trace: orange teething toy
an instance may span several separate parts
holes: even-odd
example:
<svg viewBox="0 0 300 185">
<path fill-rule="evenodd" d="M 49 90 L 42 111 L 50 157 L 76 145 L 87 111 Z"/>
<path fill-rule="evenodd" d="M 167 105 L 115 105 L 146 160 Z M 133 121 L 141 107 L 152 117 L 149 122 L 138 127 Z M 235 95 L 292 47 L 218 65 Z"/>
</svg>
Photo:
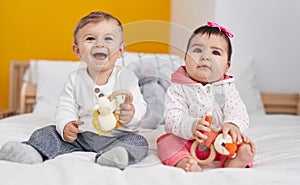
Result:
<svg viewBox="0 0 300 185">
<path fill-rule="evenodd" d="M 191 146 L 190 151 L 191 155 L 194 157 L 199 165 L 206 165 L 213 161 L 216 157 L 216 153 L 232 158 L 236 156 L 236 152 L 238 148 L 238 147 L 237 143 L 232 142 L 232 139 L 230 135 L 228 135 L 224 138 L 222 133 L 213 131 L 210 124 L 210 127 L 211 131 L 207 133 L 204 134 L 208 136 L 208 138 L 205 142 L 205 146 L 210 149 L 210 153 L 209 157 L 203 160 L 199 159 L 196 154 L 196 150 L 199 144 L 196 140 Z M 205 121 L 209 122 L 211 125 L 212 121 L 212 116 L 211 114 L 207 114 L 205 118 Z"/>
</svg>

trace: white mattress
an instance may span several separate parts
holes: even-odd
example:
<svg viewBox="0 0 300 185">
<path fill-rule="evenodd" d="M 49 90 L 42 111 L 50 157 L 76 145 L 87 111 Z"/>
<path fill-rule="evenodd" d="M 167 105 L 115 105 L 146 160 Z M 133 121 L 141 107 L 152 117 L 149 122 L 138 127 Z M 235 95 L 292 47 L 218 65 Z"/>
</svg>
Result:
<svg viewBox="0 0 300 185">
<path fill-rule="evenodd" d="M 47 184 L 52 185 L 58 185 L 62 184 L 66 185 L 107 184 L 128 184 L 132 185 L 151 184 L 189 184 L 231 185 L 240 184 L 246 185 L 249 184 L 264 184 L 271 185 L 276 184 L 281 185 L 286 184 L 293 185 L 300 184 L 300 116 L 276 115 L 269 115 L 259 118 L 251 118 L 251 125 L 246 134 L 253 139 L 257 147 L 257 152 L 254 162 L 254 167 L 250 169 L 216 168 L 217 164 L 212 164 L 205 168 L 203 172 L 186 173 L 181 169 L 162 165 L 157 156 L 155 140 L 158 136 L 163 133 L 163 127 L 150 131 L 143 131 L 142 133 L 148 140 L 150 144 L 150 148 L 149 155 L 141 162 L 135 165 L 127 167 L 124 171 L 114 168 L 101 166 L 93 162 L 95 154 L 90 152 L 76 152 L 69 154 L 60 156 L 54 159 L 38 164 L 31 165 L 14 163 L 5 161 L 0 161 L 0 185 L 25 185 L 23 184 L 37 185 Z M 21 141 L 27 140 L 31 133 L 36 129 L 52 122 L 33 114 L 28 114 L 11 117 L 6 119 L 0 120 L 0 146 L 10 140 Z"/>
</svg>

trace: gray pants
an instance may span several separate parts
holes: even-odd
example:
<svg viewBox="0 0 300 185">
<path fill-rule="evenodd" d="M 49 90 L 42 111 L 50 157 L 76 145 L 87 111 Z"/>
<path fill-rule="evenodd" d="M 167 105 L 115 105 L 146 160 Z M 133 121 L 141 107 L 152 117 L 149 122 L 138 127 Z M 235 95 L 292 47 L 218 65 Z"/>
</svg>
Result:
<svg viewBox="0 0 300 185">
<path fill-rule="evenodd" d="M 31 136 L 28 141 L 22 143 L 28 144 L 33 147 L 40 153 L 44 160 L 52 159 L 59 155 L 60 155 L 77 151 L 81 151 L 96 152 L 97 154 L 95 160 L 101 155 L 107 151 L 115 147 L 120 146 L 124 147 L 127 151 L 129 155 L 129 164 L 133 164 L 138 162 L 142 160 L 147 154 L 148 150 L 148 143 L 146 139 L 142 136 L 137 134 L 131 133 L 125 133 L 121 135 L 112 137 L 104 136 L 100 136 L 94 133 L 90 132 L 85 132 L 78 134 L 78 138 L 74 142 L 70 143 L 63 140 L 59 133 L 56 130 L 55 125 L 51 125 L 39 129 L 34 132 Z"/>
</svg>

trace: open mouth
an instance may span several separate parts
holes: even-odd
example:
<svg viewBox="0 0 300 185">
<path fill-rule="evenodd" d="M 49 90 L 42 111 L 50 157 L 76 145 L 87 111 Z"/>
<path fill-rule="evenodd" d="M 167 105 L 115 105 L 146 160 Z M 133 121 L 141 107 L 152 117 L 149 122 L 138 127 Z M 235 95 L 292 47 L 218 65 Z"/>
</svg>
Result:
<svg viewBox="0 0 300 185">
<path fill-rule="evenodd" d="M 102 60 L 106 59 L 108 55 L 104 53 L 95 53 L 94 52 L 93 57 L 98 60 Z"/>
</svg>

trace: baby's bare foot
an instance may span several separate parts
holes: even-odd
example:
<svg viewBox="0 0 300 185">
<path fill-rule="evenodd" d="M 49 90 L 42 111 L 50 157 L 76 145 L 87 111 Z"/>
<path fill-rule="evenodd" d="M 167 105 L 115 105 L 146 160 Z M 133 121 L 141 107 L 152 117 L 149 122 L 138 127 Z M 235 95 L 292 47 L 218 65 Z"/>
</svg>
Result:
<svg viewBox="0 0 300 185">
<path fill-rule="evenodd" d="M 226 167 L 239 168 L 245 168 L 251 161 L 254 157 L 254 153 L 252 152 L 251 147 L 249 144 L 242 144 L 238 149 L 236 157 L 231 159 L 227 159 L 224 166 Z"/>
<path fill-rule="evenodd" d="M 179 161 L 176 165 L 176 167 L 184 169 L 187 172 L 195 172 L 202 171 L 201 167 L 198 164 L 193 158 L 183 158 L 183 159 Z"/>
</svg>

